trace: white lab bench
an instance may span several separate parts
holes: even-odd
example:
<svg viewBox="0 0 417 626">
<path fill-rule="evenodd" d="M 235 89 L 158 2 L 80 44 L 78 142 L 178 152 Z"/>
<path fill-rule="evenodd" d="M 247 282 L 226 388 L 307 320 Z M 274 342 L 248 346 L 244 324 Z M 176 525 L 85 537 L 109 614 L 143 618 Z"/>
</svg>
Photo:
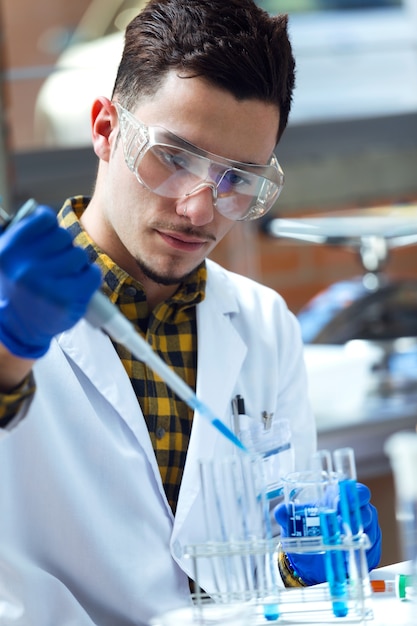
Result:
<svg viewBox="0 0 417 626">
<path fill-rule="evenodd" d="M 406 625 L 411 626 L 417 623 L 417 606 L 415 601 L 411 602 L 410 600 L 401 601 L 396 597 L 392 595 L 384 593 L 375 593 L 373 596 L 373 605 L 374 619 L 369 622 L 369 626 L 401 626 Z M 376 569 L 371 574 L 371 579 L 378 580 L 392 580 L 396 574 L 410 573 L 410 562 L 399 562 L 399 563 Z"/>
</svg>

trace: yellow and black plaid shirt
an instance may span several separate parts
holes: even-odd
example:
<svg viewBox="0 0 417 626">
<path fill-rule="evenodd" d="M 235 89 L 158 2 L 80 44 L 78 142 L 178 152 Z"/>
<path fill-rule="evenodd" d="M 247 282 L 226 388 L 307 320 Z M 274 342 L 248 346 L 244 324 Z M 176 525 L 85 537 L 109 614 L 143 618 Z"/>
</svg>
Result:
<svg viewBox="0 0 417 626">
<path fill-rule="evenodd" d="M 90 199 L 79 196 L 68 200 L 59 214 L 59 221 L 72 235 L 75 243 L 86 250 L 91 260 L 99 266 L 103 275 L 103 291 L 120 309 L 153 348 L 191 388 L 195 390 L 197 359 L 196 305 L 205 298 L 206 268 L 204 263 L 198 267 L 188 279 L 184 281 L 172 297 L 158 305 L 153 311 L 149 312 L 143 287 L 101 251 L 82 228 L 79 219 Z M 145 418 L 168 500 L 175 513 L 179 489 L 188 446 L 192 422 L 192 410 L 148 367 L 137 359 L 123 346 L 114 344 L 129 377 Z M 34 386 L 27 382 L 11 394 L 0 394 L 0 419 L 4 424 L 14 414 L 25 397 L 34 391 Z"/>
</svg>

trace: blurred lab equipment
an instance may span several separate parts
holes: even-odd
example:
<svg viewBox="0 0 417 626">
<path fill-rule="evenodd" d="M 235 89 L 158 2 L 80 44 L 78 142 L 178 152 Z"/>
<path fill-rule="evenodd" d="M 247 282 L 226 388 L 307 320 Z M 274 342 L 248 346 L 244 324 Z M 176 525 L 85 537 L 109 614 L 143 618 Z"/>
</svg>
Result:
<svg viewBox="0 0 417 626">
<path fill-rule="evenodd" d="M 327 417 L 330 413 L 354 416 L 365 411 L 364 404 L 370 399 L 395 399 L 397 407 L 410 401 L 417 404 L 417 279 L 391 279 L 386 272 L 390 251 L 417 243 L 417 204 L 410 204 L 323 213 L 302 218 L 287 219 L 273 218 L 266 225 L 267 232 L 275 238 L 287 238 L 314 244 L 348 248 L 356 253 L 363 269 L 362 275 L 336 282 L 312 298 L 298 313 L 304 342 L 307 367 L 311 381 L 312 402 L 317 414 Z"/>
<path fill-rule="evenodd" d="M 417 244 L 417 205 L 373 209 L 365 209 L 327 214 L 296 219 L 271 219 L 267 226 L 268 232 L 275 237 L 283 237 L 316 244 L 349 248 L 356 252 L 363 268 L 363 275 L 335 283 L 317 295 L 301 309 L 298 315 L 302 328 L 305 343 L 340 344 L 352 339 L 375 340 L 392 340 L 406 336 L 417 337 L 417 280 L 390 280 L 384 271 L 388 262 L 390 250 L 409 245 Z"/>
</svg>

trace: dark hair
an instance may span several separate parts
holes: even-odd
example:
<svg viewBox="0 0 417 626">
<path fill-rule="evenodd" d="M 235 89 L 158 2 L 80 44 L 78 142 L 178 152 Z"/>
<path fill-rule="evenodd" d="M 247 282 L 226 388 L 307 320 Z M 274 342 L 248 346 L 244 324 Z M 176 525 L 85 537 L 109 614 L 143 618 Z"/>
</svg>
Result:
<svg viewBox="0 0 417 626">
<path fill-rule="evenodd" d="M 238 99 L 257 99 L 274 104 L 279 108 L 280 118 L 277 142 L 287 125 L 294 85 L 295 63 L 287 32 L 287 15 L 271 16 L 250 0 L 150 0 L 142 11 L 131 21 L 126 30 L 124 51 L 119 67 L 113 92 L 127 108 L 133 107 L 142 96 L 155 95 L 168 71 L 176 70 L 185 77 L 199 76 L 211 83 L 230 92 Z"/>
</svg>

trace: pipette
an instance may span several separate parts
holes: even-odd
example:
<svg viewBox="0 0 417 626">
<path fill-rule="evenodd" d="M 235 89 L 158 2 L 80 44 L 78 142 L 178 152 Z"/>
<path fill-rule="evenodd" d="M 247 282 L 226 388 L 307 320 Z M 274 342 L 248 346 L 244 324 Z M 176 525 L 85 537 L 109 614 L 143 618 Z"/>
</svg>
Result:
<svg viewBox="0 0 417 626">
<path fill-rule="evenodd" d="M 159 356 L 113 303 L 102 293 L 97 291 L 91 299 L 85 317 L 90 324 L 105 331 L 110 337 L 127 348 L 136 358 L 145 363 L 158 374 L 177 395 L 189 406 L 207 420 L 233 444 L 243 451 L 248 451 L 238 438 L 211 410 L 208 406 L 198 399 L 194 392 Z M 13 217 L 7 219 L 3 212 L 2 216 L 3 225 L 0 232 L 32 213 L 38 205 L 34 199 L 30 199 L 19 209 Z"/>
</svg>

